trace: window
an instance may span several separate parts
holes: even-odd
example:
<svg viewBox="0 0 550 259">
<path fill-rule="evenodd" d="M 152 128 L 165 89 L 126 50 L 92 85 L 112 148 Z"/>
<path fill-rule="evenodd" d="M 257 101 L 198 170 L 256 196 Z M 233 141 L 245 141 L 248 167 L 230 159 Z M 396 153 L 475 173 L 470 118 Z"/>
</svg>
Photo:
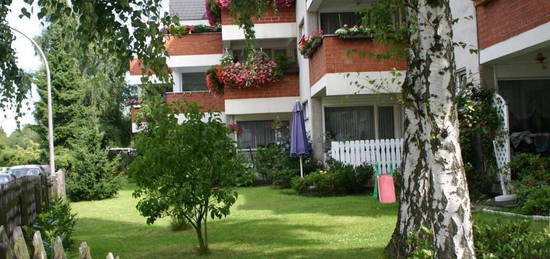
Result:
<svg viewBox="0 0 550 259">
<path fill-rule="evenodd" d="M 236 49 L 232 51 L 233 53 L 233 61 L 236 62 L 245 62 L 247 58 L 247 54 L 245 50 L 237 49 Z"/>
<path fill-rule="evenodd" d="M 309 114 L 308 101 L 305 101 L 302 105 L 303 109 L 304 121 L 310 120 L 309 119 Z"/>
<path fill-rule="evenodd" d="M 206 86 L 205 73 L 182 73 L 181 82 L 182 80 L 182 91 L 187 92 L 208 91 L 207 87 Z"/>
<path fill-rule="evenodd" d="M 379 108 L 378 106 L 378 129 L 379 139 L 391 139 L 395 137 L 394 124 L 394 107 L 392 106 L 388 106 L 384 107 L 380 106 Z"/>
<path fill-rule="evenodd" d="M 332 139 L 338 141 L 347 140 L 360 140 L 375 139 L 374 110 L 373 106 L 367 106 L 363 107 L 325 108 L 326 128 L 327 135 Z"/>
<path fill-rule="evenodd" d="M 350 12 L 344 12 L 340 13 L 320 13 L 320 26 L 322 30 L 323 30 L 325 34 L 334 34 L 336 30 L 342 27 L 346 24 L 351 27 L 355 25 L 360 25 L 362 18 L 358 13 Z"/>
<path fill-rule="evenodd" d="M 507 102 L 509 113 L 510 132 L 530 131 L 532 133 L 550 133 L 550 101 L 550 79 L 540 79 L 536 80 L 498 80 L 499 92 Z"/>
<path fill-rule="evenodd" d="M 277 132 L 273 127 L 274 121 L 268 120 L 270 121 L 239 121 L 238 124 L 242 132 L 238 136 L 238 145 L 240 149 L 256 148 L 265 146 L 276 143 L 286 137 L 288 137 L 288 121 L 282 121 L 281 131 Z"/>
<path fill-rule="evenodd" d="M 459 92 L 462 90 L 466 89 L 466 87 L 468 83 L 468 78 L 466 70 L 466 68 L 461 68 L 456 71 L 456 91 Z"/>
</svg>

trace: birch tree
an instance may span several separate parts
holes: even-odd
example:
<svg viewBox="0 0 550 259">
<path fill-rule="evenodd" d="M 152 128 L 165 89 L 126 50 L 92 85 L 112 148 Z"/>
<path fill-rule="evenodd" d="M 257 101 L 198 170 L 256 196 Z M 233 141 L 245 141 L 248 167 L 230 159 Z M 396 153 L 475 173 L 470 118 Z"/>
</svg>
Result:
<svg viewBox="0 0 550 259">
<path fill-rule="evenodd" d="M 452 40 L 452 19 L 448 0 L 406 0 L 405 5 L 408 18 L 408 68 L 402 90 L 402 95 L 405 113 L 404 131 L 404 157 L 402 165 L 402 174 L 400 202 L 397 225 L 386 251 L 397 258 L 405 258 L 411 254 L 412 247 L 406 241 L 411 233 L 425 226 L 433 230 L 434 257 L 439 258 L 475 258 L 473 242 L 470 202 L 466 179 L 461 155 L 455 93 L 455 71 L 454 44 Z"/>
</svg>

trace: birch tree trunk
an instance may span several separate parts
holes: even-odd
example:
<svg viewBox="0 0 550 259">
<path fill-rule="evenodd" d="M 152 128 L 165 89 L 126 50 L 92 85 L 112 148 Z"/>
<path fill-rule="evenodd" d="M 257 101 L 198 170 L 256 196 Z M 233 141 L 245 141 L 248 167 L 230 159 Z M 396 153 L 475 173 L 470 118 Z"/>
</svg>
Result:
<svg viewBox="0 0 550 259">
<path fill-rule="evenodd" d="M 435 258 L 475 258 L 472 233 L 470 202 L 459 142 L 459 131 L 455 98 L 455 82 L 454 51 L 452 39 L 452 19 L 449 6 L 449 0 L 408 0 L 407 12 L 409 17 L 410 46 L 406 79 L 402 91 L 405 111 L 404 156 L 402 167 L 400 202 L 397 225 L 386 251 L 396 258 L 404 258 L 410 255 L 412 248 L 406 241 L 411 232 L 419 230 L 422 225 L 433 230 Z"/>
</svg>

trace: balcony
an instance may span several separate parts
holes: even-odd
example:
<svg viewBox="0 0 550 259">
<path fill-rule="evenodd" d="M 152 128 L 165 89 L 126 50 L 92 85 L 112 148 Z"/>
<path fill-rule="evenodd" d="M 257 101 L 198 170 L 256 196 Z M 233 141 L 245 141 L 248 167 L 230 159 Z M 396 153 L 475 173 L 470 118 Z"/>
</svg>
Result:
<svg viewBox="0 0 550 259">
<path fill-rule="evenodd" d="M 297 36 L 296 15 L 295 7 L 280 9 L 277 13 L 272 10 L 268 11 L 259 18 L 253 18 L 255 33 L 257 39 L 295 38 Z M 239 40 L 243 40 L 245 39 L 243 31 L 234 23 L 232 18 L 228 12 L 222 12 L 221 18 L 222 28 L 222 37 L 224 41 Z"/>
<path fill-rule="evenodd" d="M 364 56 L 360 53 L 383 53 L 387 51 L 388 47 L 375 42 L 371 39 L 365 38 L 341 39 L 336 36 L 325 35 L 319 48 L 312 55 L 309 59 L 310 75 L 310 85 L 314 94 L 326 88 L 326 95 L 352 94 L 357 92 L 364 93 L 374 93 L 365 89 L 361 90 L 354 88 L 354 81 L 366 78 L 372 79 L 392 76 L 390 71 L 395 70 L 406 70 L 406 59 L 383 59 L 379 60 L 373 57 Z M 392 93 L 399 92 L 399 85 L 393 85 L 388 88 L 388 93 Z M 352 50 L 352 53 L 346 53 Z"/>
<path fill-rule="evenodd" d="M 291 112 L 294 102 L 299 99 L 299 77 L 297 73 L 288 73 L 279 81 L 268 84 L 258 88 L 243 88 L 239 89 L 235 88 L 226 88 L 224 93 L 225 103 L 225 110 L 226 114 L 250 114 L 273 113 Z"/>
<path fill-rule="evenodd" d="M 177 67 L 205 67 L 218 64 L 223 52 L 222 34 L 218 32 L 219 33 L 202 33 L 190 34 L 183 36 L 165 36 L 165 46 L 167 51 L 170 56 L 167 61 L 168 67 L 172 68 Z"/>
<path fill-rule="evenodd" d="M 191 103 L 195 102 L 202 107 L 203 107 L 203 111 L 213 111 L 224 112 L 224 96 L 216 96 L 208 92 L 181 92 L 177 93 L 171 92 L 165 93 L 165 102 L 169 103 L 186 100 Z"/>
<path fill-rule="evenodd" d="M 535 1 L 513 0 L 504 1 L 490 0 L 477 0 L 475 4 L 476 6 L 476 17 L 478 24 L 478 38 L 480 51 L 480 63 L 483 64 L 525 49 L 539 46 L 543 44 L 548 44 L 550 38 L 550 1 Z"/>
</svg>

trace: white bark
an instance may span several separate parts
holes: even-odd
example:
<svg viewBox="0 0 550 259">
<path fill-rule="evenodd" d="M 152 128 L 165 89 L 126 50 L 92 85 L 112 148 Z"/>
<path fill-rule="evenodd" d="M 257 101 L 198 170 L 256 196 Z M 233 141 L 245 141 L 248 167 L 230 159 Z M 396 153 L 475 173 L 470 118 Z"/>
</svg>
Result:
<svg viewBox="0 0 550 259">
<path fill-rule="evenodd" d="M 416 16 L 416 23 L 410 26 L 411 37 L 407 78 L 403 91 L 405 106 L 405 150 L 403 166 L 403 189 L 401 194 L 398 224 L 388 249 L 396 249 L 396 257 L 408 257 L 412 248 L 404 243 L 410 233 L 418 229 L 423 225 L 434 230 L 435 258 L 475 258 L 473 244 L 470 203 L 459 143 L 459 131 L 455 100 L 454 67 L 454 60 L 451 17 L 448 0 L 418 0 L 416 8 L 409 8 L 409 14 Z"/>
</svg>

